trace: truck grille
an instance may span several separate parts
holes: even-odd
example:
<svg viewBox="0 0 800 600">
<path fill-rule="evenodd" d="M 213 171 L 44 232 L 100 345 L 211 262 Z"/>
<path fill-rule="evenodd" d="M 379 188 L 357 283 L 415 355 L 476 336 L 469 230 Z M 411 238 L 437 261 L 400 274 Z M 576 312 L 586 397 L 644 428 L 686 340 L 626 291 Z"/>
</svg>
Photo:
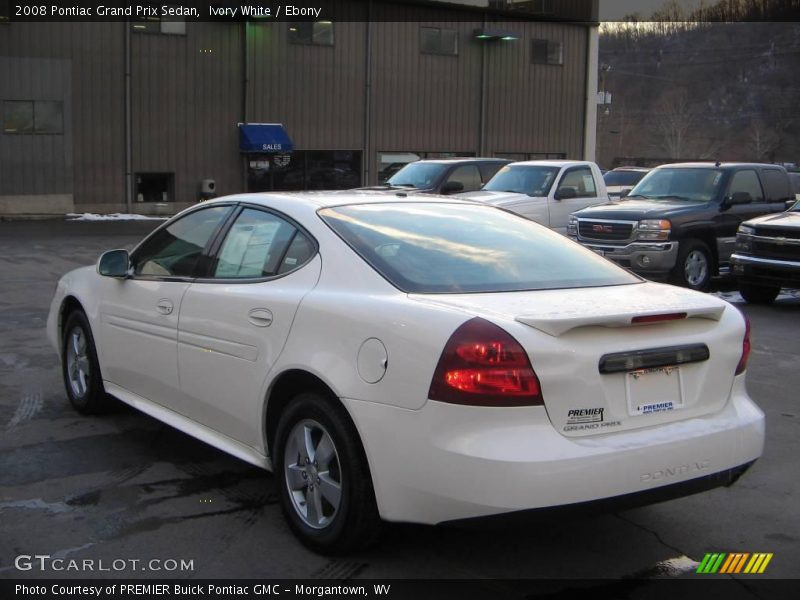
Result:
<svg viewBox="0 0 800 600">
<path fill-rule="evenodd" d="M 753 254 L 759 257 L 783 260 L 800 261 L 800 245 L 790 244 L 783 245 L 759 240 L 753 242 Z"/>
<path fill-rule="evenodd" d="M 800 228 L 774 228 L 760 226 L 756 227 L 755 234 L 759 236 L 772 237 L 790 239 L 800 239 Z"/>
<path fill-rule="evenodd" d="M 587 220 L 579 220 L 578 226 L 579 238 L 584 239 L 607 241 L 621 241 L 628 240 L 631 236 L 633 226 L 631 223 L 621 222 L 599 221 Z"/>
</svg>

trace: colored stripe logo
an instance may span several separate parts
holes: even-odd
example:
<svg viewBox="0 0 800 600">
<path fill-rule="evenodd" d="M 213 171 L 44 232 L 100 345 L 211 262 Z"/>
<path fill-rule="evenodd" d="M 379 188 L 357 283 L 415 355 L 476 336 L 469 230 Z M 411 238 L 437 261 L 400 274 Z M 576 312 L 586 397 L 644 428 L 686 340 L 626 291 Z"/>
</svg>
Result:
<svg viewBox="0 0 800 600">
<path fill-rule="evenodd" d="M 773 553 L 707 553 L 698 567 L 696 573 L 703 574 L 713 574 L 717 573 L 724 574 L 760 574 L 765 572 L 767 566 L 773 557 Z"/>
</svg>

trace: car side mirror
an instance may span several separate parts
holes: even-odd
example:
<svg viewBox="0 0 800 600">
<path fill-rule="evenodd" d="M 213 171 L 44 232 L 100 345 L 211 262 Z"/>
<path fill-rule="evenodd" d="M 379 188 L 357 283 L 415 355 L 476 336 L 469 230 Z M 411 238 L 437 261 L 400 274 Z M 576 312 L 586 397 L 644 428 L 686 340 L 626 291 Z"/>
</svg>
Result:
<svg viewBox="0 0 800 600">
<path fill-rule="evenodd" d="M 462 182 L 456 181 L 448 181 L 442 186 L 441 191 L 442 194 L 451 194 L 461 192 L 464 190 L 464 186 Z"/>
<path fill-rule="evenodd" d="M 101 255 L 98 264 L 98 273 L 102 276 L 126 279 L 129 276 L 130 262 L 128 251 L 123 249 L 108 251 Z"/>
<path fill-rule="evenodd" d="M 573 187 L 560 187 L 556 192 L 554 196 L 555 200 L 569 199 L 577 197 L 577 190 Z"/>
<path fill-rule="evenodd" d="M 726 204 L 729 206 L 752 203 L 752 195 L 748 192 L 735 192 L 729 195 L 726 200 Z"/>
</svg>

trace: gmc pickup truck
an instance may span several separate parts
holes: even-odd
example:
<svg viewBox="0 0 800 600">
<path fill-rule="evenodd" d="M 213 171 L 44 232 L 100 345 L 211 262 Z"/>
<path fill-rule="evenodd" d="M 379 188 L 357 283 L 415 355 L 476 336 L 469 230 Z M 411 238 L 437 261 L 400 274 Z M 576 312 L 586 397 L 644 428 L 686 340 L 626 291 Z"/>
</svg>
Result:
<svg viewBox="0 0 800 600">
<path fill-rule="evenodd" d="M 578 211 L 571 215 L 567 236 L 646 278 L 666 280 L 697 290 L 706 290 L 712 276 L 730 274 L 730 258 L 734 248 L 737 229 L 742 222 L 761 215 L 785 211 L 795 200 L 787 171 L 781 166 L 766 164 L 718 163 L 684 163 L 663 165 L 652 170 L 624 198 Z"/>
<path fill-rule="evenodd" d="M 532 160 L 512 163 L 501 168 L 480 191 L 461 194 L 457 196 L 480 201 L 503 208 L 565 234 L 570 214 L 578 209 L 608 201 L 605 182 L 598 166 L 594 162 L 569 160 Z"/>
</svg>

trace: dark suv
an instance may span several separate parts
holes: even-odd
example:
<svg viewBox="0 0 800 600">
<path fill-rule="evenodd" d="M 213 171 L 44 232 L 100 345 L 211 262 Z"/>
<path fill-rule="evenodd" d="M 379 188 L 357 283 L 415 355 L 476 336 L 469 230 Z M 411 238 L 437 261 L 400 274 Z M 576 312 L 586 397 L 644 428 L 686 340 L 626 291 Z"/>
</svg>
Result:
<svg viewBox="0 0 800 600">
<path fill-rule="evenodd" d="M 376 191 L 404 191 L 418 193 L 444 194 L 445 195 L 478 190 L 503 166 L 512 162 L 511 160 L 495 158 L 452 158 L 448 159 L 439 159 L 421 160 L 409 163 L 388 179 L 385 185 L 370 187 L 361 189 Z"/>
<path fill-rule="evenodd" d="M 568 228 L 568 235 L 582 244 L 637 273 L 652 279 L 667 279 L 690 288 L 702 290 L 707 288 L 712 276 L 730 273 L 730 257 L 735 245 L 737 229 L 742 222 L 761 215 L 784 211 L 795 199 L 786 168 L 776 165 L 744 163 L 718 163 L 687 163 L 663 165 L 652 170 L 622 199 L 583 209 L 572 214 Z"/>
</svg>

